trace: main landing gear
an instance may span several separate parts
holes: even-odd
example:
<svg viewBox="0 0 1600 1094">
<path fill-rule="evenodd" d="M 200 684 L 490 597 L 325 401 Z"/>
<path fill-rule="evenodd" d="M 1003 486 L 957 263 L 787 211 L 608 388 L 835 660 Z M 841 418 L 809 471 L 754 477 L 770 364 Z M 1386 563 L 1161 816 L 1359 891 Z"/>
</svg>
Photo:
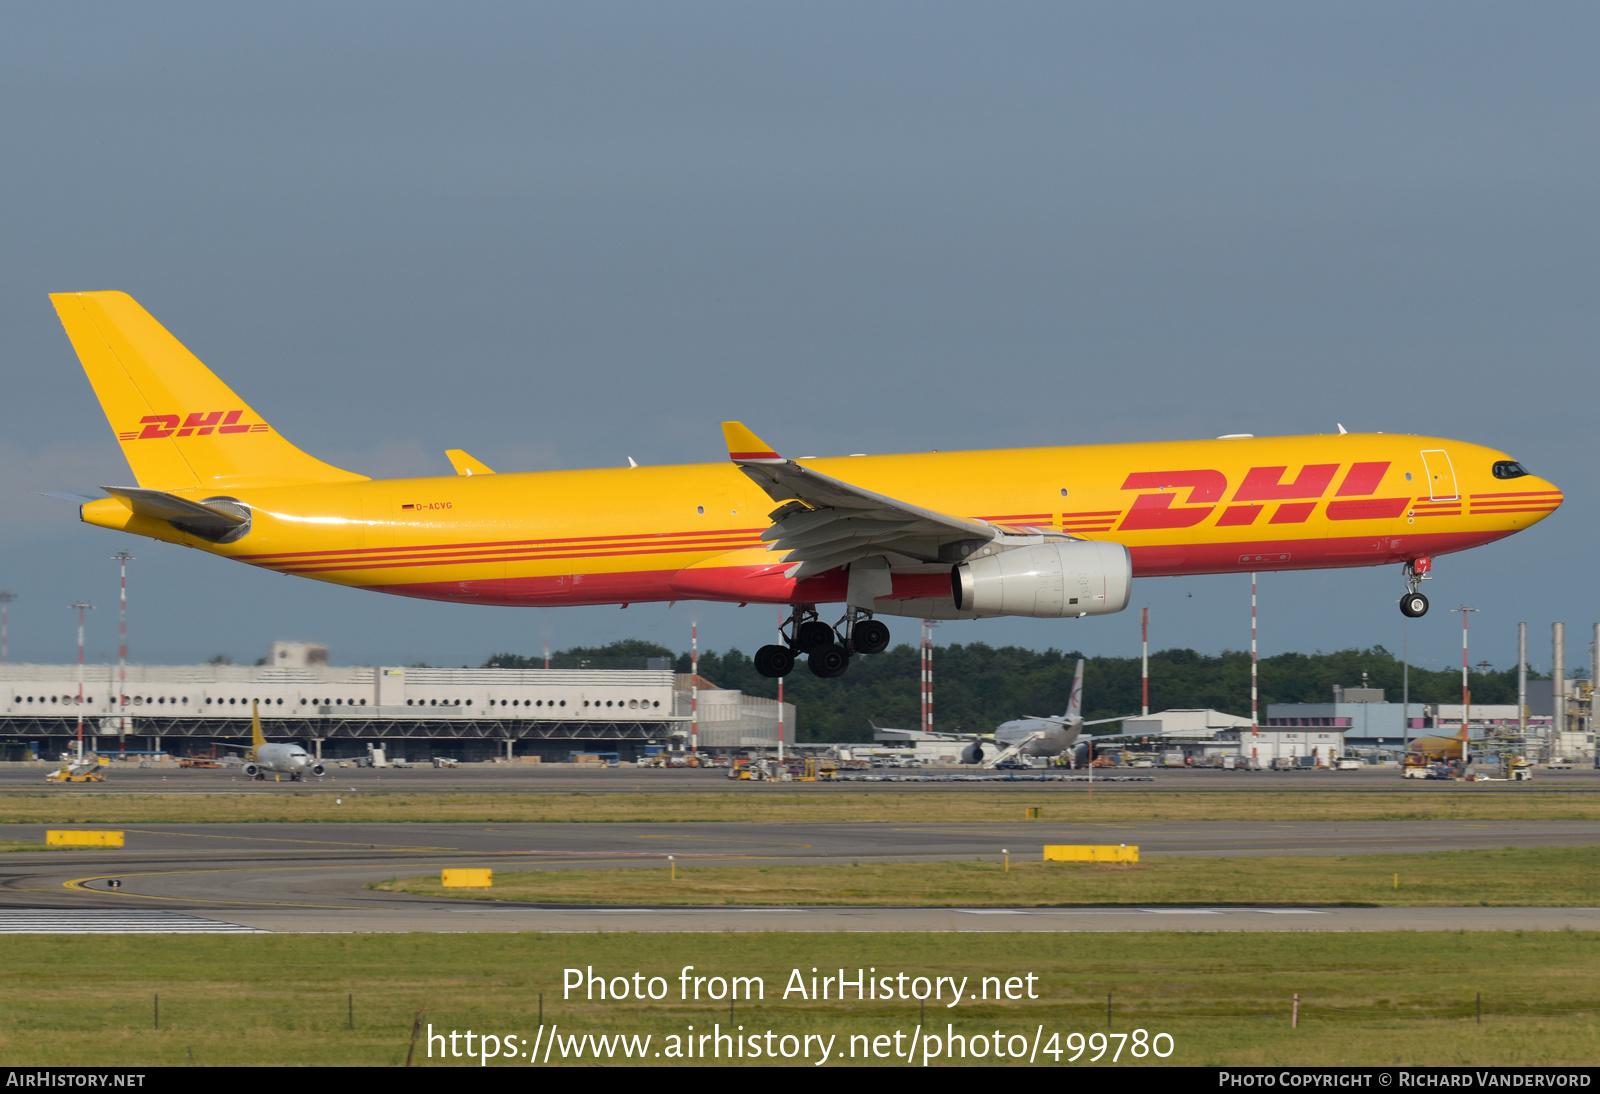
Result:
<svg viewBox="0 0 1600 1094">
<path fill-rule="evenodd" d="M 1425 556 L 1406 562 L 1403 571 L 1407 591 L 1400 601 L 1400 610 L 1407 618 L 1418 618 L 1423 616 L 1429 611 L 1429 599 L 1418 590 L 1421 582 L 1431 578 L 1431 558 Z"/>
<path fill-rule="evenodd" d="M 753 660 L 757 672 L 764 677 L 777 678 L 787 676 L 793 670 L 797 657 L 804 655 L 813 674 L 823 678 L 838 677 L 847 671 L 852 653 L 875 654 L 886 650 L 891 639 L 889 627 L 852 606 L 838 624 L 831 626 L 821 621 L 813 604 L 795 605 L 793 614 L 779 627 L 782 644 L 766 645 L 757 650 Z"/>
</svg>

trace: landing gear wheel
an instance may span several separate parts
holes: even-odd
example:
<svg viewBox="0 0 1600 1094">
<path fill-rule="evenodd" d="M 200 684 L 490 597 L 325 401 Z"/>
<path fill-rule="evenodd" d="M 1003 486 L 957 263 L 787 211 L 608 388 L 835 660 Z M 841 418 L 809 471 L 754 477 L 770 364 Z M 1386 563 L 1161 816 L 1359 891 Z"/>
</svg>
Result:
<svg viewBox="0 0 1600 1094">
<path fill-rule="evenodd" d="M 856 625 L 851 632 L 851 643 L 855 652 L 869 655 L 880 653 L 887 649 L 891 638 L 889 628 L 883 623 L 875 619 L 870 619 Z"/>
<path fill-rule="evenodd" d="M 1418 618 L 1424 616 L 1428 612 L 1429 606 L 1428 598 L 1419 592 L 1411 592 L 1402 597 L 1400 601 L 1400 609 L 1407 618 Z"/>
<path fill-rule="evenodd" d="M 760 647 L 753 658 L 754 666 L 759 675 L 768 678 L 779 678 L 786 677 L 793 670 L 795 662 L 794 652 L 782 645 L 771 644 Z"/>
<path fill-rule="evenodd" d="M 825 623 L 815 620 L 800 625 L 796 638 L 796 653 L 810 655 L 834 645 L 837 639 L 832 628 Z"/>
<path fill-rule="evenodd" d="M 808 655 L 808 664 L 813 674 L 822 678 L 833 678 L 843 675 L 848 668 L 850 657 L 848 652 L 843 647 L 836 644 L 831 644 Z"/>
</svg>

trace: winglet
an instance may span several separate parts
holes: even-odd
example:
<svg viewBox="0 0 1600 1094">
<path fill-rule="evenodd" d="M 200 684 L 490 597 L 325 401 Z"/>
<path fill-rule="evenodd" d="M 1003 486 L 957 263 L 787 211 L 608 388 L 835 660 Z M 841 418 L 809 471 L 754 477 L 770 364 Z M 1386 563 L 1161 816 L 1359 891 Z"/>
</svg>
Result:
<svg viewBox="0 0 1600 1094">
<path fill-rule="evenodd" d="M 737 462 L 747 461 L 762 462 L 784 462 L 781 456 L 742 423 L 735 421 L 721 423 L 729 453 L 730 459 Z"/>
<path fill-rule="evenodd" d="M 448 449 L 445 454 L 452 466 L 459 476 L 467 476 L 495 474 L 494 470 L 463 450 L 457 449 Z"/>
</svg>

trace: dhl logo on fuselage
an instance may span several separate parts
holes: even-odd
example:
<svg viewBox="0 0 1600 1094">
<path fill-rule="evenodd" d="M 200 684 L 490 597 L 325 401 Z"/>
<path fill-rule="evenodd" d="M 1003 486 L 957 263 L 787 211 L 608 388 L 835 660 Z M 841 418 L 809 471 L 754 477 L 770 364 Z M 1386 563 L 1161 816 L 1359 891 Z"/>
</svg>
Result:
<svg viewBox="0 0 1600 1094">
<path fill-rule="evenodd" d="M 1173 529 L 1193 527 L 1205 521 L 1222 503 L 1229 486 L 1226 474 L 1213 468 L 1163 472 L 1139 472 L 1128 475 L 1121 489 L 1159 491 L 1140 495 L 1118 527 L 1122 530 Z M 1293 524 L 1306 522 L 1339 473 L 1340 463 L 1305 464 L 1294 478 L 1285 482 L 1288 465 L 1255 467 L 1249 470 L 1216 521 L 1218 528 L 1254 525 L 1270 501 L 1277 503 L 1268 524 Z M 1390 465 L 1390 461 L 1355 462 L 1344 476 L 1335 494 L 1336 500 L 1328 504 L 1326 515 L 1333 520 L 1392 518 L 1403 514 L 1411 497 L 1373 498 Z M 1189 490 L 1186 506 L 1174 506 L 1179 490 Z"/>
<path fill-rule="evenodd" d="M 1441 498 L 1404 496 L 1374 497 L 1391 465 L 1390 461 L 1354 462 L 1340 479 L 1338 463 L 1305 464 L 1292 479 L 1287 479 L 1289 465 L 1251 467 L 1230 498 L 1228 476 L 1214 468 L 1128 474 L 1121 490 L 1157 490 L 1139 495 L 1116 528 L 1120 530 L 1158 530 L 1196 527 L 1218 511 L 1215 527 L 1253 526 L 1271 504 L 1270 525 L 1302 524 L 1308 521 L 1337 478 L 1340 483 L 1323 511 L 1327 520 L 1342 521 L 1398 518 L 1411 510 L 1416 516 L 1459 515 L 1463 500 L 1457 493 Z M 1119 512 L 1101 511 L 1062 515 L 1068 531 L 1109 530 Z M 1536 501 L 1523 493 L 1507 493 L 1501 502 L 1481 502 L 1473 495 L 1474 511 L 1532 511 L 1521 507 Z M 1538 508 L 1554 509 L 1560 502 L 1553 498 Z M 1176 504 L 1184 490 L 1189 491 L 1181 504 Z"/>
<path fill-rule="evenodd" d="M 240 423 L 244 410 L 193 412 L 184 417 L 177 414 L 146 415 L 140 419 L 141 430 L 120 432 L 117 437 L 123 441 L 211 435 L 214 431 L 219 434 L 236 434 L 269 431 L 269 426 L 263 423 Z"/>
</svg>

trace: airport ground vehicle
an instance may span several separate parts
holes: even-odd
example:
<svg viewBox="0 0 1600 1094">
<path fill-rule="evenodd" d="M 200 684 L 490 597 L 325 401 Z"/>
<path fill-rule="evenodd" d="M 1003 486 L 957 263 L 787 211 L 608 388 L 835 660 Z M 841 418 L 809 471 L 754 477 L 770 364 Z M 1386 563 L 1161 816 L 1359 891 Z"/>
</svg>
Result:
<svg viewBox="0 0 1600 1094">
<path fill-rule="evenodd" d="M 47 781 L 62 782 L 93 782 L 104 781 L 104 769 L 109 766 L 109 761 L 104 757 L 92 757 L 83 759 L 64 761 L 63 766 L 45 776 Z"/>
<path fill-rule="evenodd" d="M 1232 435 L 1210 440 L 788 459 L 739 422 L 723 422 L 727 463 L 500 474 L 458 448 L 448 451 L 456 476 L 376 481 L 322 462 L 290 444 L 128 295 L 117 292 L 54 293 L 52 300 L 138 483 L 103 487 L 107 497 L 76 496 L 84 522 L 195 548 L 277 572 L 397 595 L 490 605 L 545 606 L 701 599 L 791 606 L 778 640 L 756 652 L 758 671 L 783 677 L 802 656 L 819 677 L 841 675 L 854 655 L 882 652 L 891 638 L 880 616 L 1079 618 L 1122 611 L 1135 577 L 1399 564 L 1405 615 L 1422 616 L 1434 557 L 1496 541 L 1533 525 L 1560 506 L 1563 494 L 1501 451 L 1450 439 L 1371 433 L 1266 438 Z M 843 604 L 837 623 L 822 619 L 819 605 Z"/>
</svg>

